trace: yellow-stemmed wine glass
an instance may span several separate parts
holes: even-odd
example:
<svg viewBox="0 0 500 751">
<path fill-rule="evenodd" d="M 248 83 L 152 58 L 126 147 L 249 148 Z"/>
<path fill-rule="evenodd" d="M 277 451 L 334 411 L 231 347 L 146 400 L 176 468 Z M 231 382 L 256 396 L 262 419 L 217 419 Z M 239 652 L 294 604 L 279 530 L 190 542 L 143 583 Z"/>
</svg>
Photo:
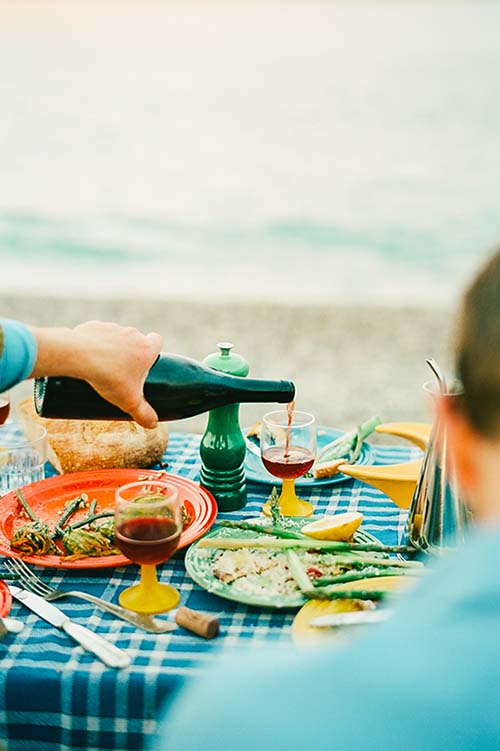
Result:
<svg viewBox="0 0 500 751">
<path fill-rule="evenodd" d="M 138 613 L 149 614 L 161 613 L 172 609 L 179 603 L 180 597 L 179 592 L 172 586 L 160 583 L 157 578 L 156 565 L 169 559 L 176 550 L 183 527 L 181 511 L 177 489 L 172 485 L 162 481 L 140 481 L 124 485 L 116 489 L 115 520 L 115 537 L 116 545 L 127 558 L 141 566 L 140 583 L 122 591 L 119 597 L 120 605 Z"/>
<path fill-rule="evenodd" d="M 263 416 L 260 441 L 262 462 L 268 471 L 274 476 L 282 479 L 282 487 L 279 503 L 280 513 L 285 516 L 310 516 L 314 511 L 312 504 L 297 497 L 295 489 L 295 480 L 309 471 L 314 463 L 316 452 L 316 422 L 314 416 L 305 412 L 295 411 L 289 407 L 289 409 L 270 412 Z M 267 515 L 271 514 L 269 501 L 263 506 L 263 513 Z"/>
<path fill-rule="evenodd" d="M 10 394 L 9 390 L 4 392 L 0 393 L 0 425 L 4 423 L 7 419 L 9 415 L 10 411 Z"/>
</svg>

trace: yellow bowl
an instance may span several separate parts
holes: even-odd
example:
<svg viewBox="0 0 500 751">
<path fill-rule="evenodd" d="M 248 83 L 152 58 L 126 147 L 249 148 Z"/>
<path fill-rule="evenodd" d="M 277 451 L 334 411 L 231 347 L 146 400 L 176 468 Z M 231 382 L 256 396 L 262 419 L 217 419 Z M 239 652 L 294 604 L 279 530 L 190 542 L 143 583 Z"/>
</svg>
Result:
<svg viewBox="0 0 500 751">
<path fill-rule="evenodd" d="M 319 616 L 334 613 L 355 611 L 360 609 L 359 601 L 353 600 L 311 600 L 298 611 L 293 622 L 292 629 L 292 636 L 295 643 L 300 646 L 308 646 L 321 644 L 336 638 L 342 633 L 343 629 L 327 628 L 317 628 L 310 625 L 311 620 Z M 410 576 L 392 576 L 386 577 L 364 579 L 353 582 L 348 582 L 338 585 L 339 590 L 361 589 L 365 591 L 397 591 L 412 586 L 419 578 Z"/>
<path fill-rule="evenodd" d="M 422 458 L 408 462 L 391 465 L 351 465 L 345 464 L 339 466 L 339 471 L 354 478 L 370 484 L 384 493 L 399 507 L 405 509 L 409 508 L 413 497 L 422 466 Z"/>
<path fill-rule="evenodd" d="M 370 484 L 384 493 L 399 507 L 405 509 L 410 507 L 422 466 L 422 458 L 412 461 L 390 465 L 352 465 L 344 464 L 339 466 L 339 471 L 354 478 Z M 432 428 L 429 423 L 407 422 L 383 423 L 375 428 L 378 433 L 393 435 L 407 439 L 425 452 Z"/>
</svg>

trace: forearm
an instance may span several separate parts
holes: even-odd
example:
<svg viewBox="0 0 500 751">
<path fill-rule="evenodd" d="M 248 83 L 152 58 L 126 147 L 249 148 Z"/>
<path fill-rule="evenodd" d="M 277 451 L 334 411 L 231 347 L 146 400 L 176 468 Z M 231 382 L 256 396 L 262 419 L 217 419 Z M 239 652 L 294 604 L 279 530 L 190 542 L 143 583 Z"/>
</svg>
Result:
<svg viewBox="0 0 500 751">
<path fill-rule="evenodd" d="M 3 318 L 0 342 L 0 391 L 8 389 L 26 378 L 57 375 L 86 379 L 89 374 L 89 360 L 99 360 L 104 358 L 106 352 L 99 352 L 99 344 L 73 329 L 65 327 L 40 328 Z"/>
<path fill-rule="evenodd" d="M 161 336 L 156 333 L 142 334 L 134 328 L 96 321 L 90 321 L 72 328 L 58 327 L 45 328 L 29 327 L 14 321 L 6 321 L 4 328 L 4 349 L 0 356 L 0 390 L 4 390 L 25 378 L 47 376 L 65 376 L 83 379 L 90 383 L 100 395 L 123 410 L 144 427 L 154 427 L 157 422 L 156 413 L 144 399 L 143 390 L 144 381 L 161 348 Z"/>
<path fill-rule="evenodd" d="M 30 327 L 37 344 L 37 358 L 29 377 L 54 376 L 67 376 L 77 378 L 85 378 L 85 366 L 86 352 L 82 349 L 78 334 L 72 329 L 64 327 L 44 328 Z"/>
<path fill-rule="evenodd" d="M 118 406 L 144 427 L 155 427 L 157 420 L 156 412 L 144 401 L 143 384 L 148 372 L 160 351 L 162 337 L 153 333 L 145 336 L 133 328 L 105 322 L 91 321 L 73 328 L 33 329 L 38 345 L 38 357 L 32 375 L 56 375 L 80 378 L 89 382 L 101 396 Z"/>
</svg>

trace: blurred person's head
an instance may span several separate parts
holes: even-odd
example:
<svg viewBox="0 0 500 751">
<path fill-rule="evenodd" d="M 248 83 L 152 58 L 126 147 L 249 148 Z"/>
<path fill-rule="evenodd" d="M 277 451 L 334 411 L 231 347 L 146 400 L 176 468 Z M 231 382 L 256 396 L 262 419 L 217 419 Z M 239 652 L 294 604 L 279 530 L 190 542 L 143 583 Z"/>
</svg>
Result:
<svg viewBox="0 0 500 751">
<path fill-rule="evenodd" d="M 493 522 L 496 518 L 500 523 L 500 250 L 488 262 L 480 271 L 464 295 L 459 316 L 455 348 L 456 370 L 463 387 L 463 393 L 446 404 L 445 410 L 458 477 L 465 496 L 478 520 Z"/>
</svg>

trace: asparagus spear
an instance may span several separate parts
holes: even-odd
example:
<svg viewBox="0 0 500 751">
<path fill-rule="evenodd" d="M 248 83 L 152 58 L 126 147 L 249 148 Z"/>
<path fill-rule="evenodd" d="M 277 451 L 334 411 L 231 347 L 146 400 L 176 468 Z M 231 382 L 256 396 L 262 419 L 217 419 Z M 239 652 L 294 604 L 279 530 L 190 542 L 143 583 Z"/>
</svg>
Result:
<svg viewBox="0 0 500 751">
<path fill-rule="evenodd" d="M 381 424 L 381 418 L 378 416 L 374 416 L 353 430 L 347 432 L 325 446 L 318 455 L 316 461 L 317 464 L 345 457 L 352 451 L 356 449 L 357 444 L 361 445 L 362 441 L 372 434 L 377 425 Z"/>
<path fill-rule="evenodd" d="M 304 541 L 312 541 L 316 539 L 303 534 L 303 533 L 279 527 L 263 525 L 241 520 L 222 520 L 218 522 L 218 526 L 234 529 L 239 529 L 257 532 L 268 535 L 272 535 L 284 539 L 292 539 Z M 321 541 L 327 543 L 333 543 L 334 547 L 328 549 L 340 552 L 351 552 L 355 551 L 364 552 L 399 553 L 404 554 L 415 553 L 414 549 L 408 546 L 397 545 L 395 546 L 388 546 L 377 543 L 359 543 L 344 541 Z M 315 544 L 303 547 L 315 548 Z"/>
<path fill-rule="evenodd" d="M 375 568 L 372 570 L 360 569 L 335 576 L 323 576 L 314 580 L 313 585 L 317 587 L 332 585 L 363 579 L 405 575 L 416 575 L 422 573 L 421 569 L 403 569 L 395 567 L 388 567 L 384 569 L 380 568 Z"/>
<path fill-rule="evenodd" d="M 104 511 L 99 513 L 92 516 L 89 516 L 69 526 L 68 529 L 75 530 L 85 526 L 91 524 L 95 521 L 102 518 L 108 518 L 114 516 L 114 511 Z"/>
<path fill-rule="evenodd" d="M 16 496 L 22 507 L 31 521 L 34 522 L 40 521 L 31 508 L 25 498 L 21 490 L 19 488 L 16 492 Z"/>
<path fill-rule="evenodd" d="M 228 520 L 222 520 L 218 522 L 218 526 L 234 529 L 240 529 L 249 531 L 258 532 L 265 534 L 274 535 L 280 538 L 293 539 L 310 539 L 301 533 L 272 525 L 267 525 L 265 526 L 246 521 Z"/>
<path fill-rule="evenodd" d="M 279 496 L 276 487 L 273 486 L 269 501 L 272 521 L 273 527 L 278 528 L 280 527 L 282 522 L 282 518 L 279 505 Z"/>
<path fill-rule="evenodd" d="M 286 555 L 289 569 L 294 579 L 297 586 L 301 592 L 307 596 L 312 596 L 309 594 L 313 589 L 313 585 L 298 556 L 293 550 L 287 550 Z"/>
<path fill-rule="evenodd" d="M 289 569 L 299 589 L 304 596 L 313 599 L 350 599 L 373 600 L 380 600 L 387 596 L 388 592 L 376 590 L 371 591 L 363 590 L 339 590 L 335 587 L 314 587 L 305 570 L 297 554 L 292 550 L 286 550 Z"/>
<path fill-rule="evenodd" d="M 385 546 L 367 543 L 352 544 L 346 542 L 318 540 L 313 538 L 287 539 L 289 538 L 275 539 L 264 535 L 260 537 L 253 538 L 207 537 L 201 540 L 198 544 L 200 548 L 225 549 L 256 548 L 275 549 L 279 550 L 294 549 L 317 550 L 322 552 L 343 553 L 379 552 L 384 553 L 407 553 L 414 550 L 404 546 Z M 401 561 L 397 559 L 386 559 L 363 556 L 347 555 L 344 560 L 351 562 L 360 561 L 367 565 L 388 565 L 418 567 L 424 565 L 416 561 Z"/>
<path fill-rule="evenodd" d="M 87 516 L 88 518 L 89 519 L 95 515 L 96 511 L 97 504 L 97 500 L 98 499 L 94 498 L 91 503 L 89 509 Z M 89 524 L 91 525 L 90 521 Z"/>
<path fill-rule="evenodd" d="M 315 599 L 326 599 L 330 600 L 343 599 L 352 599 L 377 601 L 382 600 L 390 596 L 396 595 L 393 591 L 375 590 L 341 590 L 335 589 L 329 590 L 326 588 L 314 588 L 311 594 L 305 595 Z"/>
<path fill-rule="evenodd" d="M 61 537 L 63 536 L 65 531 L 63 527 L 72 515 L 78 510 L 85 507 L 88 500 L 88 494 L 83 493 L 65 504 L 64 510 L 55 526 L 54 538 Z"/>
</svg>

